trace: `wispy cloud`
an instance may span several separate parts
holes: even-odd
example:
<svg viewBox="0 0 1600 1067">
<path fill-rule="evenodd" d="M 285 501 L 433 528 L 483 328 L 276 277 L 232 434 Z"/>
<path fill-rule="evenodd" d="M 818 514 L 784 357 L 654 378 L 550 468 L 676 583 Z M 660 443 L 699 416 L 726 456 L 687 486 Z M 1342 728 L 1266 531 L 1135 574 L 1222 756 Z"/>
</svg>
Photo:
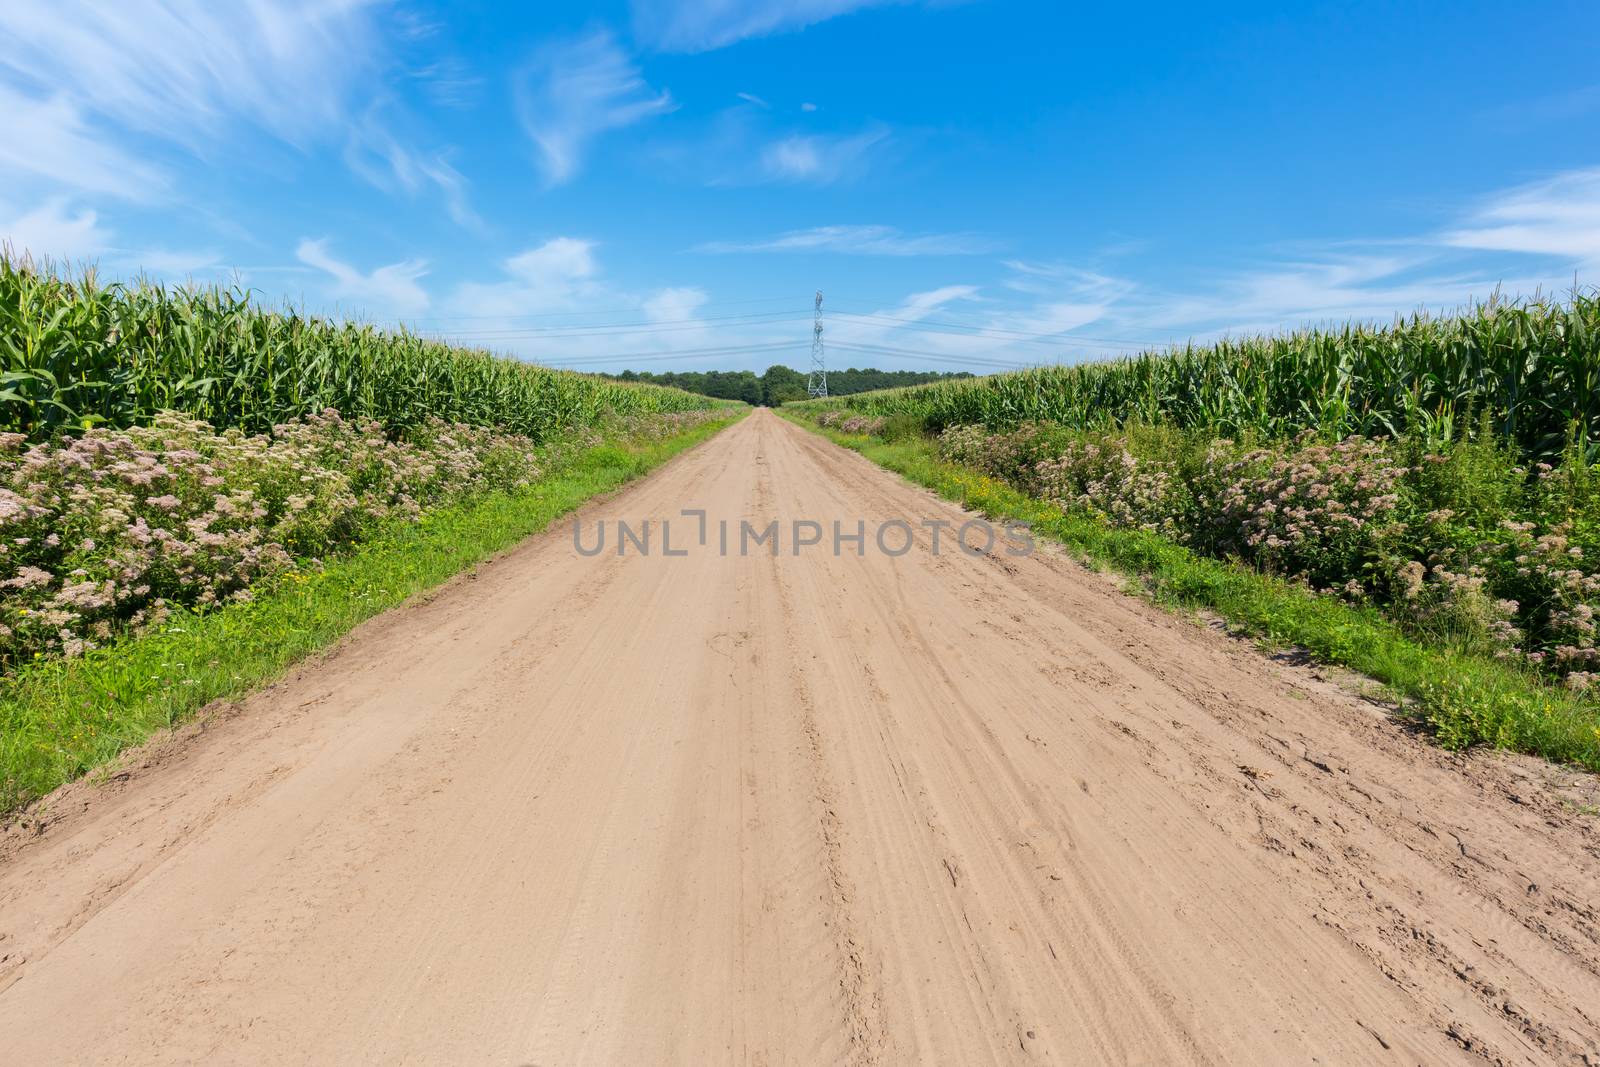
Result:
<svg viewBox="0 0 1600 1067">
<path fill-rule="evenodd" d="M 426 309 L 430 303 L 428 295 L 418 282 L 428 272 L 427 261 L 412 259 L 380 267 L 366 274 L 329 253 L 327 239 L 301 239 L 295 255 L 301 263 L 326 273 L 331 279 L 330 293 L 336 300 L 355 302 L 357 311 L 383 317 L 412 315 Z"/>
<path fill-rule="evenodd" d="M 198 273 L 219 271 L 221 254 L 213 250 L 180 250 L 156 248 L 130 248 L 119 245 L 114 231 L 104 223 L 98 211 L 59 195 L 49 197 L 35 207 L 19 213 L 0 202 L 0 242 L 14 254 L 63 265 L 93 263 L 108 267 L 119 274 L 142 274 L 164 279 L 184 280 Z"/>
<path fill-rule="evenodd" d="M 1053 362 L 1085 349 L 1085 341 L 1071 337 L 1072 331 L 1103 321 L 1133 289 L 1130 282 L 1088 272 L 1051 267 L 1032 275 L 1041 283 L 1021 302 L 1002 287 L 954 284 L 911 294 L 895 305 L 867 314 L 842 314 L 831 324 L 827 335 L 837 347 L 894 366 L 940 365 L 947 369 L 965 368 L 983 372 L 1041 362 Z"/>
<path fill-rule="evenodd" d="M 771 181 L 827 185 L 858 176 L 869 165 L 873 151 L 889 139 L 887 126 L 875 125 L 859 133 L 847 136 L 831 135 L 793 134 L 770 143 L 761 153 L 759 170 L 762 176 Z"/>
<path fill-rule="evenodd" d="M 141 250 L 119 249 L 114 254 L 114 258 L 136 272 L 181 281 L 197 275 L 211 275 L 222 271 L 221 254 L 214 250 L 198 249 L 155 249 Z"/>
<path fill-rule="evenodd" d="M 482 76 L 473 73 L 470 65 L 458 57 L 447 56 L 408 71 L 408 77 L 421 85 L 428 98 L 439 106 L 452 109 L 465 109 L 476 103 L 482 95 L 486 82 Z"/>
<path fill-rule="evenodd" d="M 605 278 L 595 241 L 561 235 L 503 260 L 497 280 L 465 282 L 453 290 L 433 328 L 441 335 L 464 344 L 481 345 L 547 362 L 599 367 L 595 361 L 618 360 L 615 369 L 643 355 L 645 366 L 657 359 L 676 359 L 681 352 L 697 366 L 715 362 L 704 350 L 709 346 L 772 341 L 774 334 L 758 325 L 727 338 L 699 316 L 708 294 L 697 286 L 681 285 L 642 290 L 622 287 Z M 601 314 L 609 326 L 585 325 Z"/>
<path fill-rule="evenodd" d="M 738 92 L 735 96 L 755 106 L 769 111 L 771 107 L 770 103 L 760 96 L 747 92 Z"/>
<path fill-rule="evenodd" d="M 517 103 L 522 125 L 537 147 L 547 182 L 554 185 L 567 181 L 579 171 L 586 147 L 599 135 L 671 111 L 676 107 L 669 93 L 652 90 L 609 32 L 600 29 L 577 39 L 553 43 L 542 49 L 518 78 Z"/>
<path fill-rule="evenodd" d="M 351 170 L 374 186 L 388 192 L 401 192 L 414 196 L 426 191 L 436 192 L 442 199 L 447 212 L 456 223 L 468 228 L 481 230 L 484 224 L 470 206 L 467 179 L 450 163 L 445 152 L 421 153 L 399 140 L 392 132 L 385 118 L 374 109 L 352 126 L 345 150 L 345 160 Z"/>
<path fill-rule="evenodd" d="M 93 259 L 110 247 L 111 235 L 100 223 L 98 214 L 90 208 L 74 208 L 65 197 L 56 196 L 48 199 L 39 206 L 15 216 L 0 216 L 0 238 L 13 253 L 29 255 L 36 260 L 73 261 Z"/>
<path fill-rule="evenodd" d="M 641 303 L 641 311 L 652 323 L 684 323 L 695 319 L 699 310 L 709 300 L 705 290 L 695 287 L 669 287 L 654 292 Z"/>
<path fill-rule="evenodd" d="M 830 252 L 843 254 L 897 257 L 982 254 L 996 250 L 997 242 L 975 234 L 906 234 L 893 227 L 878 225 L 833 225 L 785 232 L 774 237 L 750 242 L 717 241 L 698 245 L 694 251 L 716 254 L 769 252 Z"/>
<path fill-rule="evenodd" d="M 1212 285 L 1176 293 L 1148 290 L 1119 310 L 1119 315 L 1134 326 L 1185 331 L 1204 338 L 1221 333 L 1246 334 L 1331 322 L 1389 320 L 1412 311 L 1451 312 L 1499 292 L 1514 297 L 1558 293 L 1578 279 L 1592 285 L 1600 265 L 1600 167 L 1566 172 L 1490 194 L 1440 230 L 1407 238 L 1368 242 L 1349 241 L 1218 277 Z"/>
<path fill-rule="evenodd" d="M 1118 310 L 1117 320 L 1143 336 L 1156 331 L 1179 339 L 1252 334 L 1344 322 L 1386 322 L 1415 311 L 1446 314 L 1499 292 L 1527 296 L 1542 289 L 1548 292 L 1557 279 L 1530 273 L 1507 275 L 1489 267 L 1445 259 L 1425 251 L 1402 255 L 1379 252 L 1356 254 L 1341 251 L 1293 262 L 1267 262 L 1256 268 L 1222 275 L 1208 286 L 1172 292 L 1145 288 Z"/>
<path fill-rule="evenodd" d="M 594 241 L 568 237 L 558 237 L 509 258 L 505 263 L 506 271 L 525 286 L 545 288 L 558 297 L 589 283 L 598 273 Z"/>
<path fill-rule="evenodd" d="M 136 4 L 109 5 L 91 0 L 54 0 L 48 3 L 0 3 L 0 112 L 7 116 L 6 138 L 0 139 L 0 175 L 31 179 L 48 191 L 69 189 L 136 200 L 155 200 L 171 191 L 170 169 L 150 161 L 152 156 L 173 148 L 203 158 L 213 158 L 216 146 L 252 128 L 301 149 L 348 139 L 354 147 L 346 152 L 358 174 L 373 180 L 375 157 L 393 173 L 377 185 L 414 194 L 422 184 L 437 187 L 453 217 L 470 219 L 462 179 L 441 153 L 422 153 L 405 146 L 379 125 L 371 110 L 361 118 L 358 100 L 379 91 L 397 63 L 395 50 L 407 35 L 407 23 L 390 0 L 263 0 L 220 4 L 204 0 L 151 0 Z M 429 85 L 459 80 L 436 70 L 413 75 Z"/>
<path fill-rule="evenodd" d="M 952 303 L 974 299 L 980 294 L 981 288 L 971 285 L 948 285 L 936 289 L 914 293 L 905 298 L 893 312 L 899 317 L 910 319 L 919 319 L 926 315 L 937 311 Z"/>
<path fill-rule="evenodd" d="M 1443 233 L 1443 242 L 1452 247 L 1567 257 L 1592 268 L 1600 265 L 1600 167 L 1573 171 L 1511 189 L 1490 198 L 1459 227 Z"/>
<path fill-rule="evenodd" d="M 786 123 L 774 109 L 739 104 L 724 109 L 698 122 L 688 121 L 691 132 L 656 141 L 650 149 L 659 166 L 684 180 L 713 186 L 744 187 L 767 184 L 826 185 L 848 182 L 885 165 L 898 151 L 891 127 L 877 120 L 855 129 L 817 131 L 814 119 L 800 119 Z"/>
<path fill-rule="evenodd" d="M 1027 294 L 1034 302 L 1021 308 L 999 313 L 1005 320 L 989 323 L 992 328 L 1046 337 L 1063 334 L 1102 321 L 1123 301 L 1135 293 L 1137 286 L 1131 280 L 1102 272 L 1061 264 L 1045 264 L 1009 261 L 1005 264 L 1012 274 L 1003 282 L 1006 289 Z"/>
<path fill-rule="evenodd" d="M 466 282 L 457 288 L 450 301 L 452 312 L 474 319 L 504 318 L 509 320 L 528 315 L 572 310 L 596 293 L 598 269 L 593 240 L 569 237 L 557 237 L 508 258 L 502 263 L 503 279 L 495 282 Z"/>
<path fill-rule="evenodd" d="M 38 98 L 0 83 L 0 113 L 5 114 L 5 135 L 0 137 L 0 175 L 6 175 L 13 186 L 25 183 L 55 191 L 68 189 L 131 200 L 147 200 L 168 186 L 168 177 L 162 169 L 135 157 L 115 145 L 89 125 L 80 107 L 64 94 Z"/>
<path fill-rule="evenodd" d="M 63 90 L 83 109 L 129 129 L 193 145 L 232 118 L 244 117 L 286 140 L 299 141 L 341 121 L 349 88 L 370 73 L 380 60 L 379 20 L 388 5 L 380 0 L 342 0 L 332 3 L 275 0 L 220 5 L 206 0 L 154 0 L 140 4 L 109 5 L 91 0 L 55 0 L 49 3 L 0 4 L 0 34 L 8 43 L 0 55 L 0 69 L 8 80 L 40 92 Z"/>
<path fill-rule="evenodd" d="M 1561 123 L 1583 118 L 1600 110 L 1600 83 L 1575 89 L 1571 89 L 1530 99 L 1521 96 L 1489 109 L 1483 116 L 1496 126 L 1512 127 L 1525 130 L 1529 125 Z"/>
<path fill-rule="evenodd" d="M 699 52 L 720 48 L 744 39 L 795 30 L 861 9 L 907 2 L 903 0 L 632 0 L 634 35 L 658 51 Z"/>
</svg>

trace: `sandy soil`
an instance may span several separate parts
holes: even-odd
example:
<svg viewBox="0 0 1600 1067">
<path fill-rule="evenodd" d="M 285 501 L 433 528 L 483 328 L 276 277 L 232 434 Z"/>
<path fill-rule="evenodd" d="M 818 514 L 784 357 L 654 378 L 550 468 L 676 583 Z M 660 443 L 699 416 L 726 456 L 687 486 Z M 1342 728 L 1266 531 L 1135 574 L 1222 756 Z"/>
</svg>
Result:
<svg viewBox="0 0 1600 1067">
<path fill-rule="evenodd" d="M 1600 844 L 1594 780 L 1513 756 L 1442 754 L 1340 683 L 1143 604 L 1053 551 L 1025 559 L 913 553 L 725 557 L 673 528 L 688 557 L 578 556 L 567 523 L 437 593 L 364 626 L 332 654 L 261 694 L 132 755 L 113 776 L 63 789 L 0 837 L 0 1032 L 5 1062 L 874 1063 L 1063 1060 L 1081 1062 L 1600 1063 Z M 694 506 L 716 519 L 953 519 L 962 512 L 763 411 L 584 515 L 588 538 L 597 519 L 672 518 Z"/>
</svg>

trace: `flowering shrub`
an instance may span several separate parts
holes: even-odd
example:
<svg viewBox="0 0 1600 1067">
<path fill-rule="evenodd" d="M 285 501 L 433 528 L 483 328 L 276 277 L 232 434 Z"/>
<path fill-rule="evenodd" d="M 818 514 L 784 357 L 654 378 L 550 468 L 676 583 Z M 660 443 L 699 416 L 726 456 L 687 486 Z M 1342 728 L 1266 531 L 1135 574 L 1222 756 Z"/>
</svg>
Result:
<svg viewBox="0 0 1600 1067">
<path fill-rule="evenodd" d="M 1375 569 L 1392 554 L 1394 543 L 1405 527 L 1398 521 L 1400 480 L 1407 473 L 1378 441 L 1351 437 L 1333 445 L 1320 444 L 1304 433 L 1285 450 L 1258 448 L 1229 459 L 1225 446 L 1211 450 L 1199 509 L 1210 517 L 1219 541 L 1277 572 L 1304 579 L 1320 589 L 1356 582 L 1365 587 L 1378 579 Z"/>
<path fill-rule="evenodd" d="M 1514 622 L 1520 606 L 1516 601 L 1494 597 L 1488 589 L 1488 579 L 1482 566 L 1471 565 L 1459 573 L 1439 564 L 1430 567 L 1411 559 L 1395 571 L 1391 615 L 1414 629 L 1500 656 L 1514 654 L 1523 635 Z"/>
<path fill-rule="evenodd" d="M 1519 467 L 1511 451 L 1488 437 L 1459 443 L 1445 454 L 1430 454 L 1410 442 L 1352 437 L 1328 444 L 1309 434 L 1262 447 L 1244 447 L 1226 439 L 1196 439 L 1150 428 L 1108 433 L 1071 431 L 1045 424 L 1028 424 L 1001 434 L 973 425 L 949 427 L 938 438 L 944 459 L 980 470 L 1061 507 L 1091 514 L 1117 526 L 1155 531 L 1209 555 L 1235 556 L 1323 591 L 1374 604 L 1412 630 L 1499 656 L 1520 655 L 1584 688 L 1600 673 L 1600 568 L 1588 561 L 1600 558 L 1600 473 L 1575 454 L 1562 466 Z"/>
<path fill-rule="evenodd" d="M 127 626 L 137 630 L 160 623 L 176 605 L 201 609 L 226 601 L 248 599 L 259 583 L 363 539 L 381 522 L 417 518 L 428 509 L 486 490 L 525 487 L 566 450 L 599 441 L 593 430 L 541 452 L 527 438 L 431 419 L 401 440 L 389 439 L 375 421 L 347 421 L 331 410 L 252 437 L 168 412 L 142 428 L 88 430 L 78 437 L 30 445 L 21 434 L 0 434 L 0 663 L 10 666 L 22 658 L 53 653 L 76 655 Z M 624 432 L 671 434 L 712 416 L 708 412 L 623 419 Z"/>
<path fill-rule="evenodd" d="M 1010 482 L 1035 495 L 1044 495 L 1046 489 L 1039 476 L 1039 465 L 1060 455 L 1072 438 L 1055 428 L 1036 423 L 1029 423 L 1007 433 L 992 433 L 977 425 L 954 426 L 944 430 L 939 439 L 940 452 L 949 461 L 974 467 L 996 477 Z"/>
<path fill-rule="evenodd" d="M 1110 437 L 1068 442 L 1060 455 L 1035 462 L 1033 478 L 1039 496 L 1063 508 L 1080 507 L 1120 527 L 1143 529 L 1171 536 L 1180 535 L 1179 521 L 1186 509 L 1181 501 L 1182 485 L 1176 480 L 1171 464 L 1154 459 L 1139 460 L 1120 442 Z"/>
<path fill-rule="evenodd" d="M 1564 520 L 1541 531 L 1535 523 L 1508 521 L 1501 523 L 1502 538 L 1485 547 L 1500 573 L 1501 585 L 1517 589 L 1521 597 L 1531 608 L 1532 622 L 1542 630 L 1544 641 L 1529 657 L 1567 676 L 1575 687 L 1587 686 L 1600 663 L 1600 651 L 1596 647 L 1595 605 L 1600 603 L 1600 580 L 1581 547 L 1571 542 L 1572 523 Z"/>
</svg>

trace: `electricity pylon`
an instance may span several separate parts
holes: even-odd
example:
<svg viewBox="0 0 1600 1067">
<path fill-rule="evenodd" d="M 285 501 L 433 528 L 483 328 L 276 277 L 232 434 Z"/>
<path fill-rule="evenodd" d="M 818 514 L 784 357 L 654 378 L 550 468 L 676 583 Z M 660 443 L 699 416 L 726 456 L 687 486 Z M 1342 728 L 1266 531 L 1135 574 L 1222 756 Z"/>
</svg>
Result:
<svg viewBox="0 0 1600 1067">
<path fill-rule="evenodd" d="M 810 374 L 808 382 L 808 396 L 812 398 L 824 398 L 828 395 L 823 336 L 822 308 L 823 294 L 819 289 L 815 295 L 814 327 Z"/>
</svg>

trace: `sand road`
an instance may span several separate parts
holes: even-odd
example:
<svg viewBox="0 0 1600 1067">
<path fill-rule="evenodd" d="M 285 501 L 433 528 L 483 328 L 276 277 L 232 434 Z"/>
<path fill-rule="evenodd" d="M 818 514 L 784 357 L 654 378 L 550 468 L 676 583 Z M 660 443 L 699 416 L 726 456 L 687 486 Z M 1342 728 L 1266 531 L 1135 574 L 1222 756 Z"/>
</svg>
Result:
<svg viewBox="0 0 1600 1067">
<path fill-rule="evenodd" d="M 1018 559 L 916 549 L 900 557 L 819 550 L 718 554 L 716 520 L 946 521 L 963 512 L 762 411 L 582 516 L 590 546 L 598 521 L 672 519 L 675 556 L 575 552 L 569 521 L 438 592 L 362 627 L 328 658 L 130 760 L 125 777 L 66 788 L 47 804 L 47 825 L 12 826 L 0 852 L 0 1061 L 10 1064 L 188 1062 L 547 1064 L 934 1062 L 1600 1063 L 1600 819 L 1580 807 L 1591 780 L 1519 758 L 1443 754 L 1334 681 L 1147 606 L 1051 550 Z M 702 549 L 682 508 L 705 508 L 712 531 Z"/>
</svg>

